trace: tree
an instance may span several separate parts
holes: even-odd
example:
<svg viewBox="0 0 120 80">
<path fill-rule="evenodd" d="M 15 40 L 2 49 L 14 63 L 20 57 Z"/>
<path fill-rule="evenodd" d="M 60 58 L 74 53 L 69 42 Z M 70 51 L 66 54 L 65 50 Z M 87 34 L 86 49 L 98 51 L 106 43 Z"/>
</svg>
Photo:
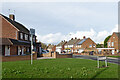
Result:
<svg viewBox="0 0 120 80">
<path fill-rule="evenodd" d="M 41 48 L 46 49 L 47 47 L 48 46 L 44 43 L 40 42 L 41 44 Z"/>
<path fill-rule="evenodd" d="M 96 48 L 103 48 L 103 44 L 98 44 L 100 43 L 96 44 Z"/>
<path fill-rule="evenodd" d="M 111 36 L 110 34 L 104 41 L 104 47 L 107 48 L 107 42 Z"/>
</svg>

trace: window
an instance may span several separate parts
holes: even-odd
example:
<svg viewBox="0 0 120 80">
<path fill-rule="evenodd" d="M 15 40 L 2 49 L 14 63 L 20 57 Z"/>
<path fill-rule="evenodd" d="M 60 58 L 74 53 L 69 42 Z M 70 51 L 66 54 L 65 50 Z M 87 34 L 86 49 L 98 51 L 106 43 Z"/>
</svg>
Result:
<svg viewBox="0 0 120 80">
<path fill-rule="evenodd" d="M 89 47 L 92 47 L 92 45 L 89 45 Z"/>
<path fill-rule="evenodd" d="M 29 35 L 25 34 L 25 40 L 28 40 L 28 36 Z"/>
<path fill-rule="evenodd" d="M 20 33 L 20 39 L 23 39 L 23 33 Z"/>
<path fill-rule="evenodd" d="M 95 47 L 94 43 L 93 46 L 94 47 Z"/>
<path fill-rule="evenodd" d="M 114 42 L 112 42 L 112 46 L 114 46 Z"/>
<path fill-rule="evenodd" d="M 110 42 L 108 42 L 108 46 L 110 46 Z"/>
</svg>

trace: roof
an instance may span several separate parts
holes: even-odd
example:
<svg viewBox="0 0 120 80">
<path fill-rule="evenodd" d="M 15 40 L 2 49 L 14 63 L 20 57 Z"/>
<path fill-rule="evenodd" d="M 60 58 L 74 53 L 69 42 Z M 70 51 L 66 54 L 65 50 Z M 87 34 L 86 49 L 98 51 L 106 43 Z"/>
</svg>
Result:
<svg viewBox="0 0 120 80">
<path fill-rule="evenodd" d="M 0 45 L 13 45 L 13 43 L 7 38 L 0 38 Z M 2 43 L 1 44 L 1 42 L 2 42 Z"/>
<path fill-rule="evenodd" d="M 0 15 L 2 16 L 13 25 L 19 30 L 22 32 L 29 34 L 29 31 L 26 27 L 19 23 L 14 20 L 12 20 L 9 18 L 1 14 Z"/>
<path fill-rule="evenodd" d="M 73 40 L 69 40 L 65 45 L 74 45 L 76 42 L 80 40 L 81 39 L 71 39 Z"/>
<path fill-rule="evenodd" d="M 84 41 L 85 42 L 88 38 L 84 38 L 86 39 L 82 39 L 78 44 L 78 45 L 82 45 Z"/>
<path fill-rule="evenodd" d="M 26 41 L 18 40 L 7 38 L 0 38 L 0 42 L 2 39 L 2 43 L 0 45 L 29 45 L 30 47 L 30 42 Z"/>
<path fill-rule="evenodd" d="M 120 32 L 115 32 L 115 33 L 119 38 L 120 36 Z"/>
<path fill-rule="evenodd" d="M 14 45 L 31 45 L 30 42 L 26 41 L 19 40 L 11 39 L 10 40 L 13 44 Z"/>
<path fill-rule="evenodd" d="M 61 42 L 56 46 L 63 46 L 66 42 L 67 41 L 63 41 Z"/>
</svg>

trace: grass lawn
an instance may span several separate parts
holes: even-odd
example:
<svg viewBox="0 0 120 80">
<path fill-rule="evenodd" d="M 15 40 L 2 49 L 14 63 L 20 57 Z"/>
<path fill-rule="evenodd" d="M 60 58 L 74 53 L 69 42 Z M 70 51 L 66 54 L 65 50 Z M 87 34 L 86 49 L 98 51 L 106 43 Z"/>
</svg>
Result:
<svg viewBox="0 0 120 80">
<path fill-rule="evenodd" d="M 120 58 L 120 56 L 106 56 L 109 57 Z"/>
<path fill-rule="evenodd" d="M 108 63 L 109 67 L 105 68 L 97 68 L 97 62 L 92 60 L 78 59 L 71 58 L 73 59 L 67 58 L 69 59 L 66 58 L 62 59 L 47 59 L 35 60 L 33 61 L 33 65 L 31 65 L 29 59 L 28 61 L 24 61 L 8 62 L 3 62 L 2 65 L 3 70 L 2 73 L 3 78 L 118 78 L 118 65 L 116 64 Z M 101 66 L 105 63 L 101 62 Z"/>
</svg>

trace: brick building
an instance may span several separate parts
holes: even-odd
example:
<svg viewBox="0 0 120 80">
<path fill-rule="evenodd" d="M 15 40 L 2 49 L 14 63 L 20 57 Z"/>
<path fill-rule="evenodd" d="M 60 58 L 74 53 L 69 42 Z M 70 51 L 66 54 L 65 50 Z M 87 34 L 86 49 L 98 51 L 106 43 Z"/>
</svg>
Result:
<svg viewBox="0 0 120 80">
<path fill-rule="evenodd" d="M 65 45 L 65 51 L 68 52 L 74 52 L 74 47 L 77 42 L 81 40 L 79 38 L 78 40 L 75 36 L 75 39 L 71 38 L 72 39 L 68 41 Z"/>
<path fill-rule="evenodd" d="M 114 50 L 112 50 L 112 54 L 117 53 L 119 53 L 120 49 L 120 32 L 113 32 L 113 33 L 109 39 L 107 43 L 108 48 L 114 48 Z"/>
<path fill-rule="evenodd" d="M 60 53 L 61 53 L 61 51 L 65 50 L 65 44 L 68 42 L 64 40 L 65 41 L 61 41 L 56 47 L 56 51 Z"/>
<path fill-rule="evenodd" d="M 0 17 L 2 21 L 2 35 L 0 35 L 0 40 L 2 40 L 2 44 L 1 43 L 0 45 L 2 45 L 2 52 L 2 56 L 8 56 L 19 55 L 23 55 L 30 54 L 31 50 L 29 49 L 31 49 L 30 42 L 30 31 L 23 25 L 16 21 L 15 20 L 15 15 L 11 14 L 10 13 L 9 17 L 3 16 L 5 15 L 0 14 Z M 36 37 L 37 36 L 33 35 L 33 43 L 34 51 L 36 51 Z"/>
<path fill-rule="evenodd" d="M 96 49 L 96 44 L 92 39 L 88 38 L 87 39 L 84 35 L 83 39 L 81 39 L 75 44 L 74 49 L 75 54 L 76 53 L 80 53 L 84 51 L 88 52 L 93 51 L 97 50 Z"/>
</svg>

